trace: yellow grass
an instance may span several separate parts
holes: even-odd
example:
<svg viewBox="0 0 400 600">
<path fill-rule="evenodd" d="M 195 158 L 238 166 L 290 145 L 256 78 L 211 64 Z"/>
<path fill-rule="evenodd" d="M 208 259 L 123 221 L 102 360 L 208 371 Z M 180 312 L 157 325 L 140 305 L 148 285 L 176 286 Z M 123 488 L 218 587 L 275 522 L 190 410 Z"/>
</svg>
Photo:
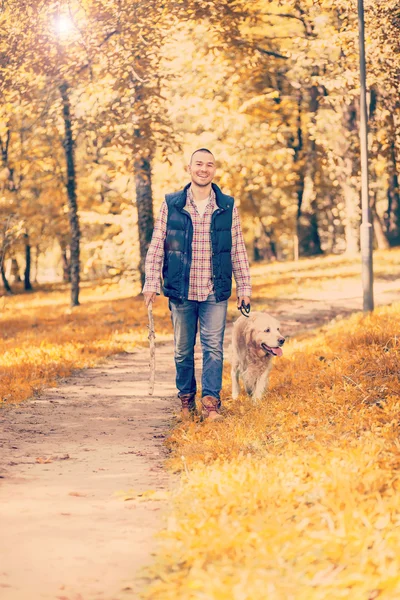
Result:
<svg viewBox="0 0 400 600">
<path fill-rule="evenodd" d="M 169 443 L 173 451 L 172 468 L 184 470 L 181 486 L 175 496 L 175 506 L 164 535 L 163 550 L 154 569 L 156 581 L 145 597 L 161 600 L 343 599 L 400 598 L 400 449 L 399 437 L 400 377 L 400 305 L 377 310 L 373 316 L 356 315 L 319 333 L 291 342 L 272 372 L 270 389 L 262 403 L 255 408 L 243 395 L 237 402 L 229 399 L 230 380 L 226 371 L 224 391 L 227 414 L 223 423 L 180 425 L 172 432 Z"/>
<path fill-rule="evenodd" d="M 252 305 L 254 309 L 267 311 L 279 306 L 281 300 L 297 299 L 320 300 L 328 302 L 342 295 L 357 296 L 361 294 L 360 267 L 360 257 L 330 256 L 303 259 L 298 262 L 280 263 L 274 263 L 270 265 L 253 265 L 252 270 L 252 278 L 253 292 Z M 374 276 L 377 283 L 386 285 L 388 289 L 400 291 L 400 276 L 399 272 L 400 256 L 400 248 L 395 248 L 388 251 L 378 251 L 374 253 Z"/>
<path fill-rule="evenodd" d="M 81 294 L 81 306 L 71 311 L 69 307 L 70 293 L 67 285 L 45 286 L 33 294 L 19 294 L 10 297 L 0 295 L 0 401 L 17 402 L 28 398 L 44 387 L 56 385 L 58 378 L 67 376 L 75 369 L 92 366 L 105 357 L 123 351 L 129 351 L 138 345 L 147 345 L 147 314 L 141 296 L 137 296 L 138 289 L 127 285 L 104 282 L 99 285 L 83 283 Z M 359 277 L 361 259 L 332 256 L 285 263 L 255 265 L 252 269 L 254 289 L 252 302 L 255 308 L 267 309 L 272 301 L 299 295 L 319 287 L 322 294 L 324 287 L 333 285 L 336 289 Z M 396 277 L 400 260 L 400 248 L 388 251 L 375 253 L 375 273 L 388 281 Z M 170 318 L 166 300 L 159 297 L 154 307 L 158 341 L 171 334 Z M 233 298 L 229 310 L 229 319 L 236 318 L 237 312 Z"/>
<path fill-rule="evenodd" d="M 132 289 L 111 283 L 96 285 L 82 285 L 81 306 L 69 309 L 70 292 L 67 286 L 51 286 L 33 294 L 22 294 L 0 298 L 0 401 L 17 402 L 27 399 L 44 387 L 57 385 L 58 378 L 68 376 L 73 370 L 95 365 L 105 357 L 119 352 L 131 351 L 135 346 L 147 344 L 147 311 L 141 297 L 131 297 Z M 157 320 L 157 339 L 161 340 L 171 334 L 165 300 L 160 298 L 153 309 Z"/>
</svg>

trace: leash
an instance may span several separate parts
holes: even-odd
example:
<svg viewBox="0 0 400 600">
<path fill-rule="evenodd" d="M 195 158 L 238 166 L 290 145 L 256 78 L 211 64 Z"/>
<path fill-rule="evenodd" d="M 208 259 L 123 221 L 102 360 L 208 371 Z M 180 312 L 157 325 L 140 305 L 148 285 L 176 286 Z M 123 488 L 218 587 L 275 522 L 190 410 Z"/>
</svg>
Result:
<svg viewBox="0 0 400 600">
<path fill-rule="evenodd" d="M 155 338 L 154 321 L 152 309 L 152 302 L 149 302 L 148 309 L 148 317 L 149 325 L 148 323 L 149 335 L 148 335 L 150 350 L 150 368 L 149 391 L 149 395 L 153 395 L 154 390 L 155 374 Z"/>
<path fill-rule="evenodd" d="M 243 299 L 239 308 L 238 306 L 238 310 L 240 310 L 241 314 L 247 318 L 249 317 L 250 310 L 251 308 L 250 303 L 246 304 L 245 304 Z"/>
</svg>

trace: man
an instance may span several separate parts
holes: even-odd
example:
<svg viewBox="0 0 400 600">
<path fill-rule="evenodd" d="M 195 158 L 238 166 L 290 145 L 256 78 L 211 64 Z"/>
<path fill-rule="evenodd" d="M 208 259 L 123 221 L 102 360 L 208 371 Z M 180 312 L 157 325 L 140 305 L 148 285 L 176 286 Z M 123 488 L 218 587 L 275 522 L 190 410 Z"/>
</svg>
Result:
<svg viewBox="0 0 400 600">
<path fill-rule="evenodd" d="M 160 279 L 162 270 L 164 295 L 168 297 L 174 331 L 176 378 L 178 394 L 182 404 L 182 418 L 187 419 L 195 410 L 196 383 L 194 364 L 194 347 L 199 322 L 203 359 L 202 386 L 202 400 L 203 414 L 211 420 L 220 418 L 223 357 L 223 343 L 226 320 L 227 302 L 231 294 L 233 271 L 237 287 L 237 305 L 249 304 L 251 291 L 249 265 L 237 210 L 232 197 L 226 195 L 212 182 L 216 171 L 215 158 L 209 150 L 202 148 L 193 152 L 188 169 L 192 180 L 182 191 L 166 195 L 156 222 L 145 265 L 145 284 L 143 289 L 146 305 L 153 301 L 160 292 Z"/>
</svg>

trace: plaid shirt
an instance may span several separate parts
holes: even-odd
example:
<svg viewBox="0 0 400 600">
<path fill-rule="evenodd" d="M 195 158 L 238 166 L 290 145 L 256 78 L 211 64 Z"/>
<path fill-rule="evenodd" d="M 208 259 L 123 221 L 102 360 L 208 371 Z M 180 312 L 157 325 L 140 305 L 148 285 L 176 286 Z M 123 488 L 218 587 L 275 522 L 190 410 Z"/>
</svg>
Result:
<svg viewBox="0 0 400 600">
<path fill-rule="evenodd" d="M 185 209 L 190 215 L 193 225 L 192 258 L 190 273 L 188 300 L 199 301 L 205 301 L 213 291 L 211 255 L 212 251 L 210 231 L 212 213 L 218 208 L 216 203 L 215 192 L 211 190 L 210 198 L 204 213 L 201 218 L 196 206 L 190 186 L 187 191 L 187 198 Z M 151 243 L 146 257 L 145 270 L 145 284 L 142 292 L 155 292 L 160 295 L 160 283 L 161 273 L 164 257 L 164 241 L 166 237 L 168 210 L 167 202 L 163 201 L 154 229 Z M 232 249 L 231 253 L 233 273 L 236 281 L 237 291 L 237 296 L 250 296 L 251 290 L 249 264 L 237 209 L 234 205 L 232 223 Z"/>
</svg>

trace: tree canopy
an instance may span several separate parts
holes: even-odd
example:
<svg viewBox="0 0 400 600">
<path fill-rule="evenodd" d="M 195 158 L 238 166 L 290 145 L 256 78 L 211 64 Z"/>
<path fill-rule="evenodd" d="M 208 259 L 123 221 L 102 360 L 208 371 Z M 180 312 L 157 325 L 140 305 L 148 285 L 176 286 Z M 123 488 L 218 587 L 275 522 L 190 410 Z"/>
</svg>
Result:
<svg viewBox="0 0 400 600">
<path fill-rule="evenodd" d="M 359 244 L 360 172 L 358 128 L 359 92 L 356 1 L 352 0 L 181 0 L 177 1 L 73 0 L 66 2 L 4 0 L 0 10 L 0 259 L 3 282 L 8 288 L 11 261 L 25 271 L 25 282 L 30 282 L 30 249 L 35 248 L 36 265 L 50 252 L 59 256 L 58 276 L 73 280 L 72 304 L 78 304 L 79 277 L 123 276 L 143 281 L 144 259 L 151 236 L 155 214 L 164 194 L 186 183 L 184 166 L 193 148 L 210 146 L 218 160 L 218 182 L 234 195 L 239 206 L 252 260 L 273 260 L 335 252 L 357 252 Z M 399 151 L 400 14 L 396 0 L 376 2 L 365 0 L 368 90 L 371 205 L 374 216 L 375 244 L 381 247 L 400 244 Z"/>
</svg>

